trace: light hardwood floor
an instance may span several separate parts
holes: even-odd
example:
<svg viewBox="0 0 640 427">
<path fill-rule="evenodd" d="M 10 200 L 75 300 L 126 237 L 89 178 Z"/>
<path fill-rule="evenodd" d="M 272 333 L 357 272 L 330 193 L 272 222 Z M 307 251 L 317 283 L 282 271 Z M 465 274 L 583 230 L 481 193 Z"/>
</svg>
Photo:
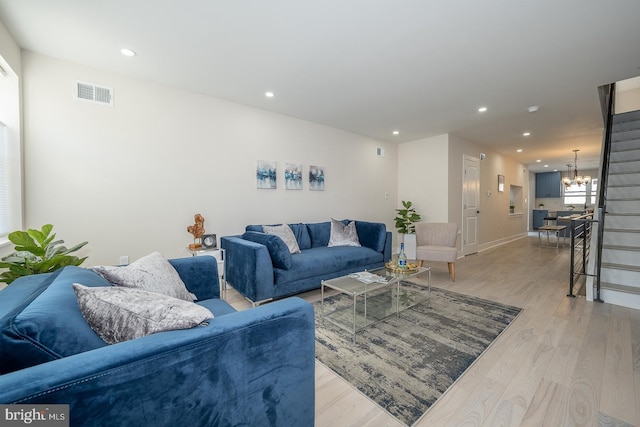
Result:
<svg viewBox="0 0 640 427">
<path fill-rule="evenodd" d="M 569 248 L 539 248 L 537 238 L 528 237 L 458 260 L 456 283 L 450 281 L 446 263 L 432 264 L 432 285 L 458 292 L 517 306 L 525 309 L 518 318 L 415 425 L 420 426 L 640 426 L 640 311 L 607 304 L 587 302 L 584 297 L 568 298 Z M 327 368 L 316 362 L 316 426 L 402 426 L 399 422 Z M 237 292 L 229 290 L 226 298 L 239 310 L 250 306 Z M 300 295 L 305 299 L 315 302 L 319 297 L 319 290 Z"/>
</svg>

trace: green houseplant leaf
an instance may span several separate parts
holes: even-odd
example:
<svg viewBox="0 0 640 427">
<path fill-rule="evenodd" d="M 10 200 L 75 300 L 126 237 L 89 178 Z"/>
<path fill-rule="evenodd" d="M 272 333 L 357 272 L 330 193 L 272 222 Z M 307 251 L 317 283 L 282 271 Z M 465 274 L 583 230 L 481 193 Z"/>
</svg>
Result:
<svg viewBox="0 0 640 427">
<path fill-rule="evenodd" d="M 403 207 L 402 209 L 396 209 L 397 215 L 394 220 L 395 220 L 395 226 L 400 234 L 411 234 L 415 233 L 415 223 L 421 221 L 421 216 L 417 214 L 413 206 L 411 201 L 402 201 Z"/>
<path fill-rule="evenodd" d="M 3 258 L 0 262 L 0 268 L 9 269 L 0 274 L 0 281 L 9 284 L 20 277 L 28 275 L 52 272 L 69 265 L 79 266 L 87 259 L 68 254 L 78 251 L 89 242 L 84 242 L 69 248 L 63 247 L 64 240 L 55 240 L 55 233 L 51 234 L 54 226 L 46 223 L 40 230 L 30 229 L 26 231 L 15 231 L 9 234 L 8 239 L 16 245 L 13 253 Z"/>
</svg>

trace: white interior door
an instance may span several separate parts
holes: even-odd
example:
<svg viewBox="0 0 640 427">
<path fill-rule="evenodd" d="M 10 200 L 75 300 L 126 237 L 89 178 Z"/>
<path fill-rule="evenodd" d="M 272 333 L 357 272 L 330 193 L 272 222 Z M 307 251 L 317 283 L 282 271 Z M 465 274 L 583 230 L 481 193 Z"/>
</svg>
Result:
<svg viewBox="0 0 640 427">
<path fill-rule="evenodd" d="M 478 244 L 477 240 L 478 230 L 479 198 L 479 159 L 470 156 L 464 155 L 463 174 L 463 210 L 462 233 L 463 240 L 462 243 L 462 251 L 463 255 L 467 255 L 477 253 L 478 249 Z"/>
</svg>

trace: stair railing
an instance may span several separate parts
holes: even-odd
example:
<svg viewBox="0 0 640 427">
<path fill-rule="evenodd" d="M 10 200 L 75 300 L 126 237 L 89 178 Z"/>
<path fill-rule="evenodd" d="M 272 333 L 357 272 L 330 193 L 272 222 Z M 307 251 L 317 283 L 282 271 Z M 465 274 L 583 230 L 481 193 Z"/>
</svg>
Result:
<svg viewBox="0 0 640 427">
<path fill-rule="evenodd" d="M 593 213 L 590 213 L 571 219 L 570 226 L 570 280 L 568 297 L 575 297 L 574 292 L 575 283 L 583 276 L 596 276 L 588 273 L 588 263 L 590 252 L 592 228 L 595 222 L 597 226 L 598 220 L 593 218 Z"/>
<path fill-rule="evenodd" d="M 612 131 L 615 100 L 615 83 L 610 83 L 612 84 L 599 87 L 601 101 L 605 107 L 603 113 L 605 124 L 605 129 L 603 137 L 603 141 L 602 158 L 600 170 L 599 189 L 597 213 L 598 226 L 597 241 L 597 253 L 595 269 L 596 293 L 594 297 L 594 301 L 603 302 L 601 298 L 601 277 L 602 253 L 604 237 L 604 228 L 606 209 L 606 204 L 611 146 Z"/>
<path fill-rule="evenodd" d="M 598 202 L 595 219 L 591 213 L 571 220 L 570 233 L 571 256 L 569 292 L 567 296 L 574 297 L 573 292 L 576 280 L 581 276 L 590 276 L 595 278 L 596 290 L 594 301 L 603 302 L 601 298 L 601 264 L 604 235 L 604 225 L 606 210 L 606 202 L 608 183 L 608 173 L 611 148 L 611 140 L 615 99 L 615 83 L 598 87 L 605 126 L 604 130 L 601 165 L 600 165 Z M 592 230 L 595 223 L 597 227 L 596 252 L 594 274 L 587 273 Z M 576 261 L 576 254 L 582 255 Z"/>
</svg>

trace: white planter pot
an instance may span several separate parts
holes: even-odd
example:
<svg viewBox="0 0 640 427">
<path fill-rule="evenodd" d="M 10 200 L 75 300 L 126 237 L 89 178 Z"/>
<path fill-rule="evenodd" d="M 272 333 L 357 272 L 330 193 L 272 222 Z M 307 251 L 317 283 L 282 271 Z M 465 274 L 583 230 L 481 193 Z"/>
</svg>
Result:
<svg viewBox="0 0 640 427">
<path fill-rule="evenodd" d="M 416 260 L 416 234 L 405 234 L 400 236 L 402 236 L 405 248 L 405 254 L 409 260 Z"/>
</svg>

